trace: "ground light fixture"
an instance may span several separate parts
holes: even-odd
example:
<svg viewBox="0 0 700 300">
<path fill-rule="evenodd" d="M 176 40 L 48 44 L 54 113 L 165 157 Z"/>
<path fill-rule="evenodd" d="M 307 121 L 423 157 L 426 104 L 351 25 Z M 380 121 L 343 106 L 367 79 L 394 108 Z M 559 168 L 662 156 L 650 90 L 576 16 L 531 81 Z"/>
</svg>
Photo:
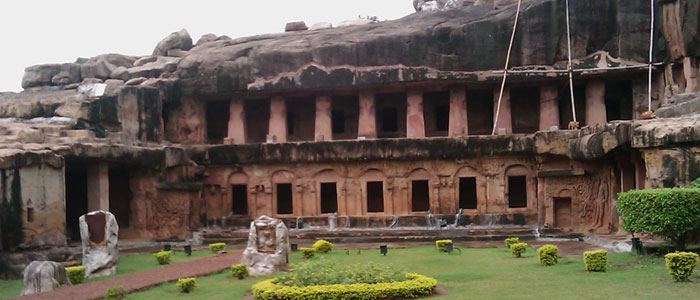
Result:
<svg viewBox="0 0 700 300">
<path fill-rule="evenodd" d="M 385 256 L 386 256 L 387 252 L 388 252 L 388 248 L 387 245 L 380 245 L 380 253 Z"/>
<path fill-rule="evenodd" d="M 163 247 L 163 251 L 171 251 L 171 245 L 169 244 L 164 244 Z"/>
<path fill-rule="evenodd" d="M 185 245 L 184 248 L 184 252 L 185 252 L 187 256 L 191 256 L 192 252 L 192 248 L 191 245 Z"/>
<path fill-rule="evenodd" d="M 299 246 L 295 243 L 291 243 L 290 246 L 292 252 L 293 252 L 297 251 L 298 247 Z"/>
</svg>

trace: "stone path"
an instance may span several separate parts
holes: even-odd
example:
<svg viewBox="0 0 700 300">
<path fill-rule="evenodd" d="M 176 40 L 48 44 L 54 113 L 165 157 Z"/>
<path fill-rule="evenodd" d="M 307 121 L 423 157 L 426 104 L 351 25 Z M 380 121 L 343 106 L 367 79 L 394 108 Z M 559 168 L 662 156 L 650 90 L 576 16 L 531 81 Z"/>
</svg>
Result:
<svg viewBox="0 0 700 300">
<path fill-rule="evenodd" d="M 61 299 L 82 300 L 102 298 L 107 288 L 111 286 L 120 285 L 129 292 L 143 289 L 166 282 L 174 281 L 182 277 L 194 277 L 219 272 L 230 267 L 233 263 L 240 263 L 242 251 L 235 252 L 216 255 L 195 259 L 189 261 L 176 263 L 165 266 L 152 269 L 89 282 L 71 286 L 65 286 L 50 292 L 32 295 L 16 297 L 10 299 L 20 299 L 24 300 L 33 299 L 44 299 L 48 300 Z"/>
</svg>

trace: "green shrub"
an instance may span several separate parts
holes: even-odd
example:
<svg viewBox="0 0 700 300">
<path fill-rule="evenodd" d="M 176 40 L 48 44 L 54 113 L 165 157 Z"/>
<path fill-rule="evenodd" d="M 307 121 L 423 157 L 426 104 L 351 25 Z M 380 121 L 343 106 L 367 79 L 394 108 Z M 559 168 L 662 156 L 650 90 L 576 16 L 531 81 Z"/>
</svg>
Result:
<svg viewBox="0 0 700 300">
<path fill-rule="evenodd" d="M 677 252 L 673 253 L 669 253 L 665 255 L 665 263 L 670 275 L 677 281 L 684 281 L 692 275 L 695 267 L 700 260 L 698 254 L 690 252 Z"/>
<path fill-rule="evenodd" d="M 172 251 L 160 251 L 153 254 L 156 258 L 159 265 L 165 265 L 170 263 L 171 255 L 172 255 Z"/>
<path fill-rule="evenodd" d="M 435 242 L 436 248 L 439 252 L 446 252 L 446 248 L 445 244 L 449 243 L 453 243 L 451 239 L 445 239 L 443 240 L 438 240 Z"/>
<path fill-rule="evenodd" d="M 525 252 L 528 245 L 527 244 L 522 242 L 518 242 L 518 243 L 511 244 L 510 249 L 512 254 L 517 257 L 521 257 L 522 253 L 524 253 Z"/>
<path fill-rule="evenodd" d="M 690 183 L 690 187 L 693 188 L 700 188 L 700 177 L 698 178 L 697 178 Z"/>
<path fill-rule="evenodd" d="M 79 265 L 81 266 L 77 266 L 67 267 L 65 268 L 67 276 L 71 283 L 72 284 L 79 284 L 84 282 L 86 274 L 85 270 L 85 266 Z"/>
<path fill-rule="evenodd" d="M 111 286 L 106 290 L 105 295 L 105 299 L 110 300 L 121 300 L 125 298 L 126 293 L 124 289 L 121 285 L 117 286 Z"/>
<path fill-rule="evenodd" d="M 585 267 L 587 271 L 594 272 L 605 272 L 607 268 L 607 251 L 603 249 L 597 249 L 599 250 L 585 251 L 583 254 L 583 258 Z"/>
<path fill-rule="evenodd" d="M 510 248 L 512 244 L 519 243 L 519 238 L 517 237 L 510 237 L 505 239 L 505 244 L 507 248 Z"/>
<path fill-rule="evenodd" d="M 188 277 L 184 278 L 179 278 L 176 284 L 176 285 L 180 290 L 181 293 L 189 293 L 193 291 L 197 287 L 196 282 L 196 278 L 192 277 Z"/>
<path fill-rule="evenodd" d="M 212 253 L 217 253 L 224 250 L 226 248 L 226 244 L 222 242 L 218 243 L 213 243 L 209 244 L 209 248 Z"/>
<path fill-rule="evenodd" d="M 232 276 L 238 278 L 238 279 L 242 279 L 246 278 L 249 274 L 248 273 L 247 266 L 244 264 L 233 264 L 231 267 L 231 272 Z"/>
<path fill-rule="evenodd" d="M 371 262 L 348 265 L 338 265 L 338 264 L 321 260 L 322 261 L 309 262 L 300 264 L 294 267 L 292 271 L 278 275 L 274 283 L 287 286 L 310 286 L 315 285 L 346 284 L 363 283 L 372 284 L 376 283 L 400 281 L 405 280 L 405 274 L 402 272 L 385 265 Z"/>
<path fill-rule="evenodd" d="M 558 250 L 557 246 L 551 244 L 547 244 L 538 248 L 537 251 L 540 263 L 543 265 L 548 266 L 554 265 L 558 263 Z"/>
<path fill-rule="evenodd" d="M 692 188 L 663 188 L 648 190 L 631 190 L 619 194 L 616 206 L 618 211 L 622 216 L 622 227 L 626 230 L 633 233 L 646 233 L 668 237 L 674 243 L 678 250 L 685 250 L 685 238 L 688 232 L 697 229 L 700 223 L 700 189 Z"/>
<path fill-rule="evenodd" d="M 327 253 L 331 251 L 333 247 L 332 243 L 322 239 L 319 239 L 314 242 L 312 246 L 318 253 Z"/>
<path fill-rule="evenodd" d="M 308 259 L 313 258 L 315 255 L 316 249 L 314 248 L 308 248 L 304 247 L 299 249 L 302 253 L 303 258 Z"/>
<path fill-rule="evenodd" d="M 254 298 L 260 300 L 300 300 L 313 299 L 348 300 L 373 299 L 416 298 L 432 294 L 437 284 L 435 279 L 418 274 L 412 273 L 406 273 L 404 281 L 389 282 L 370 284 L 365 283 L 345 284 L 314 285 L 301 287 L 299 286 L 286 286 L 275 283 L 275 279 L 262 280 L 251 287 Z"/>
</svg>

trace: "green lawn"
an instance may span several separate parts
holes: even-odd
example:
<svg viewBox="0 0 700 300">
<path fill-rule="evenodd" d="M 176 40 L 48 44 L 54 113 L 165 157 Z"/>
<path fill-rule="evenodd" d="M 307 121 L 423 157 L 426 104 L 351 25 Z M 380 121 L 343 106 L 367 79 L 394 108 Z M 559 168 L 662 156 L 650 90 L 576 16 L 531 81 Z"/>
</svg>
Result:
<svg viewBox="0 0 700 300">
<path fill-rule="evenodd" d="M 416 272 L 435 277 L 438 281 L 438 286 L 447 289 L 448 293 L 430 299 L 619 299 L 698 299 L 700 295 L 700 272 L 696 272 L 691 282 L 679 283 L 673 282 L 665 269 L 662 258 L 640 258 L 628 253 L 609 254 L 608 272 L 602 273 L 585 272 L 580 255 L 562 258 L 559 265 L 549 267 L 539 266 L 534 249 L 528 248 L 523 258 L 515 258 L 504 248 L 464 248 L 461 255 L 450 255 L 436 252 L 430 245 L 403 249 L 391 249 L 386 257 L 380 255 L 378 250 L 364 250 L 359 256 L 354 249 L 349 256 L 341 249 L 325 255 L 319 254 L 313 259 L 333 260 L 341 264 L 368 261 L 380 262 L 399 267 L 406 271 Z M 218 274 L 197 278 L 198 288 L 193 294 L 179 294 L 174 283 L 168 283 L 128 295 L 129 299 L 242 299 L 253 283 L 266 277 L 250 278 L 238 281 L 225 272 Z M 290 255 L 290 262 L 295 263 L 303 261 L 298 251 Z"/>
<path fill-rule="evenodd" d="M 151 253 L 141 253 L 139 254 L 129 254 L 121 256 L 119 260 L 118 271 L 116 275 L 106 276 L 88 279 L 88 281 L 104 279 L 114 276 L 136 272 L 159 267 L 155 258 Z M 3 299 L 18 296 L 22 288 L 22 279 L 17 280 L 0 280 L 0 299 Z M 171 263 L 186 261 L 195 258 L 207 256 L 213 254 L 208 250 L 193 250 L 192 256 L 186 256 L 184 252 L 176 250 L 171 258 Z"/>
</svg>

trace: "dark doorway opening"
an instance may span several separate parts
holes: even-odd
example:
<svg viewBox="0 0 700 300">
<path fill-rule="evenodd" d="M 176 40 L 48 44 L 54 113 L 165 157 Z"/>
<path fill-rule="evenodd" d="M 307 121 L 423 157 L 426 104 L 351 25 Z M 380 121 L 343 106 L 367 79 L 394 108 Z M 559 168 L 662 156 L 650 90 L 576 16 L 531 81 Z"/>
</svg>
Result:
<svg viewBox="0 0 700 300">
<path fill-rule="evenodd" d="M 332 132 L 334 140 L 345 139 L 356 139 L 357 135 L 359 118 L 359 101 L 357 95 L 350 95 L 346 96 L 333 96 L 331 101 L 332 109 Z"/>
<path fill-rule="evenodd" d="M 459 180 L 459 207 L 463 209 L 477 209 L 477 198 L 476 177 L 460 177 Z"/>
<path fill-rule="evenodd" d="M 232 192 L 231 196 L 232 206 L 232 213 L 235 215 L 248 215 L 247 192 L 247 185 L 243 184 L 236 184 L 231 186 L 231 190 Z"/>
<path fill-rule="evenodd" d="M 558 98 L 560 117 L 560 128 L 566 129 L 569 125 L 569 122 L 573 121 L 573 117 L 571 103 L 570 89 L 568 85 L 560 87 L 558 94 Z M 585 111 L 586 107 L 586 100 L 585 85 L 574 84 L 574 92 L 576 115 L 580 127 L 586 126 L 585 119 L 586 115 Z"/>
<path fill-rule="evenodd" d="M 555 227 L 571 227 L 572 223 L 572 207 L 571 198 L 568 197 L 564 198 L 554 198 L 555 220 Z"/>
<path fill-rule="evenodd" d="M 78 218 L 87 212 L 88 207 L 87 184 L 87 170 L 84 168 L 75 168 L 68 166 L 65 172 L 66 210 L 65 208 L 66 220 L 66 231 L 67 238 L 71 241 L 81 241 Z"/>
<path fill-rule="evenodd" d="M 425 133 L 427 137 L 446 136 L 448 135 L 449 127 L 449 92 L 428 92 L 423 94 L 424 117 L 425 127 Z"/>
<path fill-rule="evenodd" d="M 508 176 L 508 192 L 509 208 L 522 208 L 527 207 L 527 195 L 526 176 Z"/>
<path fill-rule="evenodd" d="M 540 113 L 539 109 L 540 95 L 539 96 L 540 90 L 538 87 L 520 87 L 511 89 L 511 108 L 512 130 L 513 133 L 533 133 L 539 130 L 539 121 Z"/>
<path fill-rule="evenodd" d="M 375 182 L 367 182 L 367 212 L 384 212 L 383 181 L 377 181 Z"/>
<path fill-rule="evenodd" d="M 265 142 L 268 133 L 270 113 L 270 103 L 269 99 L 260 99 L 258 100 L 246 100 L 244 103 L 246 130 L 247 143 L 261 143 Z"/>
<path fill-rule="evenodd" d="M 276 187 L 277 193 L 277 214 L 292 214 L 293 212 L 292 187 L 292 183 L 278 183 Z"/>
<path fill-rule="evenodd" d="M 406 137 L 406 95 L 403 93 L 393 93 L 391 94 L 377 94 L 375 100 L 376 98 L 375 106 L 377 110 L 376 118 L 378 129 L 378 138 L 393 138 Z"/>
<path fill-rule="evenodd" d="M 285 104 L 287 112 L 287 141 L 314 141 L 315 125 L 315 98 L 311 97 L 296 97 L 286 99 Z"/>
<path fill-rule="evenodd" d="M 212 144 L 219 144 L 223 143 L 224 138 L 227 137 L 230 105 L 230 101 L 209 101 L 206 105 L 206 113 L 207 135 L 208 142 Z"/>
<path fill-rule="evenodd" d="M 417 212 L 423 211 L 427 211 L 430 209 L 429 192 L 429 180 L 415 180 L 411 182 L 412 198 L 412 211 Z"/>
<path fill-rule="evenodd" d="M 493 91 L 489 89 L 483 89 L 479 90 L 467 90 L 467 113 L 468 131 L 469 135 L 487 135 L 491 134 L 493 125 L 493 111 L 494 107 L 493 100 Z"/>
<path fill-rule="evenodd" d="M 321 183 L 321 213 L 333 213 L 337 212 L 338 207 L 337 200 L 337 186 L 335 182 L 329 182 L 327 183 Z"/>
<path fill-rule="evenodd" d="M 628 81 L 619 81 L 617 82 L 607 82 L 605 88 L 605 101 L 607 121 L 618 120 L 631 120 L 633 117 L 633 103 L 632 82 Z"/>
<path fill-rule="evenodd" d="M 120 167 L 115 168 L 109 168 L 108 174 L 109 182 L 109 209 L 114 215 L 120 228 L 126 228 L 130 227 L 130 214 L 131 210 L 132 194 L 130 186 L 130 177 L 128 169 Z"/>
</svg>

